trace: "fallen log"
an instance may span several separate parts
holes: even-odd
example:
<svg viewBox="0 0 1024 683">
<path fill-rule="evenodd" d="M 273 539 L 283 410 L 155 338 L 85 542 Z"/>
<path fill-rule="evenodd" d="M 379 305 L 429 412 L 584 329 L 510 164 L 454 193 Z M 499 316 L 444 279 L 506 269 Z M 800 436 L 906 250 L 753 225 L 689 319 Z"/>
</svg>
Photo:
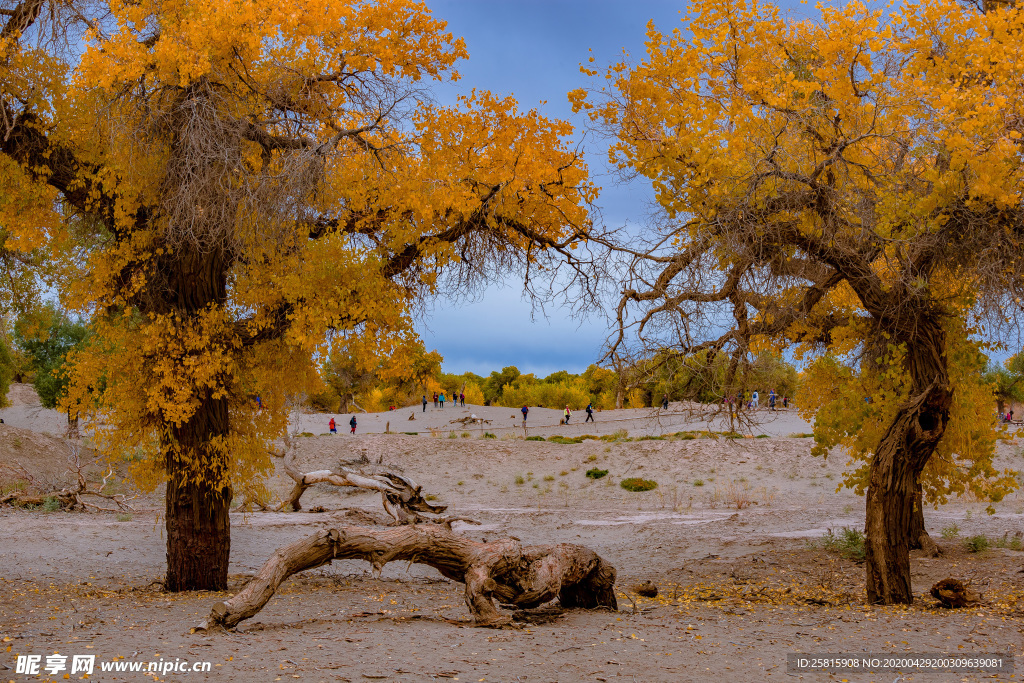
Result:
<svg viewBox="0 0 1024 683">
<path fill-rule="evenodd" d="M 343 467 L 336 470 L 320 470 L 304 473 L 295 466 L 293 442 L 287 436 L 283 453 L 271 451 L 273 455 L 283 457 L 285 473 L 295 482 L 287 500 L 282 501 L 277 510 L 283 510 L 289 505 L 294 512 L 302 509 L 300 500 L 305 490 L 314 484 L 325 483 L 341 487 L 348 486 L 381 492 L 383 507 L 396 523 L 402 524 L 436 520 L 423 517 L 418 513 L 441 514 L 448 506 L 430 504 L 423 496 L 422 487 L 410 478 L 390 471 L 369 474 Z"/>
<path fill-rule="evenodd" d="M 508 624 L 512 618 L 499 612 L 494 603 L 521 608 L 532 608 L 558 597 L 563 607 L 607 608 L 618 609 L 614 588 L 616 570 L 587 547 L 569 544 L 524 547 L 518 539 L 510 538 L 489 542 L 479 542 L 454 534 L 448 524 L 418 524 L 395 527 L 367 527 L 349 526 L 322 530 L 311 536 L 276 550 L 255 576 L 234 596 L 213 606 L 209 618 L 198 627 L 204 630 L 217 625 L 230 628 L 258 613 L 271 598 L 281 583 L 295 573 L 327 564 L 336 559 L 362 559 L 370 562 L 376 576 L 389 561 L 401 560 L 430 565 L 448 578 L 465 584 L 465 602 L 477 626 L 494 626 Z"/>
</svg>

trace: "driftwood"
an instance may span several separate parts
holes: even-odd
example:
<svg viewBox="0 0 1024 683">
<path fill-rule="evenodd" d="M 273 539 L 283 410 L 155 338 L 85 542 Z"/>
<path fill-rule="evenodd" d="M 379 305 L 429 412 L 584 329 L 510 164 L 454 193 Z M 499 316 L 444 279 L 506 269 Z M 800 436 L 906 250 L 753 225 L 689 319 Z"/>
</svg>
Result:
<svg viewBox="0 0 1024 683">
<path fill-rule="evenodd" d="M 74 474 L 76 481 L 74 485 L 59 487 L 40 482 L 25 468 L 19 463 L 16 468 L 8 465 L 0 466 L 0 470 L 6 470 L 30 484 L 39 493 L 13 492 L 0 497 L 0 506 L 26 507 L 46 504 L 47 499 L 55 500 L 59 509 L 72 511 L 93 509 L 110 512 L 136 512 L 129 502 L 136 496 L 128 497 L 123 494 L 109 494 L 103 492 L 114 473 L 113 468 L 108 466 L 107 471 L 96 488 L 91 488 L 85 473 L 86 468 L 90 466 L 97 467 L 100 463 L 99 457 L 88 463 L 83 463 L 80 457 L 81 448 L 77 441 L 68 441 L 67 445 L 70 452 L 68 459 L 70 473 Z M 114 503 L 117 507 L 107 507 L 90 502 L 86 498 L 87 495 Z"/>
<path fill-rule="evenodd" d="M 362 559 L 370 562 L 376 576 L 389 561 L 401 560 L 430 565 L 448 578 L 465 584 L 465 600 L 477 626 L 500 626 L 510 622 L 512 618 L 499 612 L 494 603 L 522 608 L 532 608 L 558 597 L 563 607 L 605 608 L 618 609 L 614 588 L 616 571 L 594 552 L 582 546 L 567 544 L 524 547 L 518 539 L 510 538 L 489 542 L 478 542 L 454 534 L 448 524 L 418 524 L 393 527 L 342 527 L 325 530 L 277 550 L 242 590 L 230 599 L 215 604 L 207 621 L 199 626 L 204 629 L 217 625 L 230 628 L 258 613 L 274 594 L 279 585 L 292 574 L 329 563 L 335 559 Z"/>
<path fill-rule="evenodd" d="M 289 505 L 294 512 L 302 509 L 300 499 L 305 490 L 317 483 L 326 483 L 338 486 L 348 486 L 381 492 L 383 508 L 396 523 L 404 524 L 435 520 L 423 517 L 420 513 L 440 514 L 448 508 L 443 505 L 433 505 L 426 501 L 422 493 L 422 487 L 411 479 L 395 472 L 386 471 L 368 475 L 362 472 L 343 467 L 336 470 L 320 470 L 303 473 L 295 466 L 293 445 L 290 438 L 286 438 L 283 453 L 273 452 L 284 459 L 284 470 L 295 483 L 287 499 L 278 506 L 279 511 Z"/>
</svg>

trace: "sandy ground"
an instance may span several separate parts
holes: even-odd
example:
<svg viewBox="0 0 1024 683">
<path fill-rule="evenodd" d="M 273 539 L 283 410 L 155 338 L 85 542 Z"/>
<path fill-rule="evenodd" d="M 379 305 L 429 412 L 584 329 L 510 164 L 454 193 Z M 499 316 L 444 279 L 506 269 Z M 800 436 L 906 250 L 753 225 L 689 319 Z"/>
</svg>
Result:
<svg viewBox="0 0 1024 683">
<path fill-rule="evenodd" d="M 30 677 L 15 672 L 17 654 L 96 654 L 95 681 L 140 680 L 144 673 L 99 672 L 99 662 L 211 662 L 212 672 L 150 675 L 153 680 L 302 681 L 611 681 L 909 681 L 1014 680 L 1022 674 L 884 673 L 801 673 L 787 671 L 787 653 L 995 653 L 1020 655 L 1024 639 L 1024 554 L 1006 547 L 968 553 L 962 539 L 976 534 L 1009 539 L 1024 527 L 1024 495 L 1013 493 L 987 516 L 984 503 L 959 499 L 926 514 L 930 529 L 945 551 L 941 558 L 912 557 L 915 605 L 906 609 L 865 606 L 863 566 L 821 547 L 827 530 L 862 526 L 864 500 L 846 489 L 837 492 L 845 457 L 812 458 L 810 439 L 790 437 L 811 430 L 794 412 L 772 416 L 741 439 L 587 440 L 577 445 L 525 440 L 519 412 L 509 408 L 427 408 L 359 416 L 356 436 L 347 435 L 348 416 L 335 415 L 341 435 L 325 435 L 329 415 L 305 415 L 298 421 L 297 462 L 309 471 L 359 459 L 402 471 L 449 506 L 449 513 L 474 519 L 481 525 L 455 524 L 455 530 L 478 540 L 515 536 L 527 543 L 573 542 L 589 546 L 619 569 L 620 611 L 560 611 L 557 603 L 516 615 L 518 627 L 498 630 L 472 628 L 459 585 L 421 565 L 390 565 L 375 579 L 364 562 L 342 561 L 292 578 L 259 615 L 230 633 L 191 633 L 221 594 L 165 594 L 158 588 L 165 561 L 161 496 L 141 496 L 133 516 L 0 509 L 0 639 L 8 654 L 0 658 L 0 680 L 62 680 L 62 675 Z M 379 497 L 318 484 L 302 498 L 306 507 L 323 513 L 232 513 L 232 592 L 260 567 L 274 548 L 331 525 L 347 524 L 347 507 L 379 513 Z M 28 469 L 56 472 L 67 448 L 59 438 L 61 417 L 34 405 L 21 388 L 18 404 L 0 412 L 0 463 L 19 462 Z M 668 435 L 698 426 L 678 405 L 667 411 L 603 411 L 595 422 L 558 425 L 559 411 L 530 409 L 528 436 L 611 434 L 624 429 L 630 437 Z M 948 575 L 972 581 L 985 600 L 975 609 L 936 610 L 927 589 Z M 632 494 L 617 484 L 634 475 L 658 481 L 654 491 Z M 1018 444 L 1000 448 L 1000 467 L 1024 466 Z M 640 598 L 630 587 L 649 579 L 661 589 L 657 598 Z M 284 496 L 291 484 L 279 466 L 269 485 L 276 496 Z M 491 421 L 471 426 L 451 421 L 473 416 Z M 584 475 L 594 467 L 610 472 L 598 481 Z"/>
</svg>

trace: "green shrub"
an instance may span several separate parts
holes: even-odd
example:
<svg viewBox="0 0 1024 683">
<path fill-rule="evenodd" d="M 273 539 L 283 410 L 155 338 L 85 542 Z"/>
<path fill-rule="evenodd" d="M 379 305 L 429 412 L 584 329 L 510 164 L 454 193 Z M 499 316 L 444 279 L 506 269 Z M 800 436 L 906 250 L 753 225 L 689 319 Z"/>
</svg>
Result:
<svg viewBox="0 0 1024 683">
<path fill-rule="evenodd" d="M 995 546 L 1001 548 L 1005 548 L 1017 551 L 1024 549 L 1022 542 L 1022 532 L 1018 530 L 1011 538 L 1009 531 L 995 541 Z"/>
<path fill-rule="evenodd" d="M 793 433 L 788 436 L 788 438 L 813 438 L 813 433 Z"/>
<path fill-rule="evenodd" d="M 620 429 L 611 434 L 600 436 L 601 441 L 617 442 L 629 440 L 628 431 L 624 429 Z"/>
<path fill-rule="evenodd" d="M 601 438 L 595 435 L 586 434 L 578 437 L 577 438 L 581 440 L 579 441 L 590 440 L 598 440 Z"/>
<path fill-rule="evenodd" d="M 523 476 L 518 474 L 515 478 L 515 484 L 517 485 L 521 485 L 525 484 L 525 480 Z"/>
<path fill-rule="evenodd" d="M 863 532 L 853 528 L 845 527 L 837 534 L 831 529 L 822 537 L 821 545 L 825 550 L 839 554 L 848 559 L 859 561 L 863 561 L 866 555 L 865 544 L 865 536 Z"/>
<path fill-rule="evenodd" d="M 556 478 L 555 477 L 554 475 L 545 475 L 543 478 L 544 481 L 552 481 Z"/>
<path fill-rule="evenodd" d="M 634 439 L 635 441 L 656 440 L 664 440 L 667 438 L 664 436 L 656 436 L 646 435 L 644 436 L 638 437 Z"/>
<path fill-rule="evenodd" d="M 485 432 L 482 437 L 482 438 L 487 439 L 495 439 L 497 438 L 495 434 L 489 432 Z"/>
<path fill-rule="evenodd" d="M 595 467 L 589 470 L 585 474 L 585 476 L 592 479 L 598 479 L 602 478 L 608 474 L 608 470 L 602 470 Z"/>
<path fill-rule="evenodd" d="M 56 511 L 60 509 L 60 502 L 58 498 L 54 496 L 46 496 L 42 505 L 41 509 L 46 512 L 52 512 Z"/>
<path fill-rule="evenodd" d="M 652 490 L 657 487 L 657 483 L 655 481 L 634 477 L 624 479 L 620 482 L 620 486 L 624 489 L 634 492 L 639 492 Z"/>
<path fill-rule="evenodd" d="M 940 534 L 943 539 L 950 540 L 957 538 L 960 534 L 960 529 L 956 523 L 954 523 L 946 527 L 941 530 Z"/>
<path fill-rule="evenodd" d="M 988 538 L 983 535 L 975 535 L 964 540 L 964 546 L 969 552 L 978 553 L 988 550 L 991 544 Z"/>
<path fill-rule="evenodd" d="M 403 432 L 403 434 L 408 435 L 417 435 L 420 433 L 418 432 Z"/>
<path fill-rule="evenodd" d="M 545 438 L 542 436 L 529 436 L 524 440 L 531 441 L 545 441 Z"/>
<path fill-rule="evenodd" d="M 314 435 L 313 433 L 309 432 L 303 432 L 298 435 L 301 437 L 313 437 Z"/>
<path fill-rule="evenodd" d="M 548 442 L 563 444 L 577 444 L 582 443 L 583 440 L 582 437 L 567 437 L 559 435 L 555 435 L 547 438 Z"/>
<path fill-rule="evenodd" d="M 128 513 L 121 513 L 117 515 L 117 522 L 127 522 L 132 521 L 132 515 Z"/>
<path fill-rule="evenodd" d="M 755 437 L 756 438 L 760 439 L 765 438 L 770 438 L 769 435 L 765 434 L 760 434 Z"/>
<path fill-rule="evenodd" d="M 701 487 L 704 485 L 704 481 L 702 479 L 698 479 L 693 482 L 693 486 L 697 487 Z"/>
</svg>

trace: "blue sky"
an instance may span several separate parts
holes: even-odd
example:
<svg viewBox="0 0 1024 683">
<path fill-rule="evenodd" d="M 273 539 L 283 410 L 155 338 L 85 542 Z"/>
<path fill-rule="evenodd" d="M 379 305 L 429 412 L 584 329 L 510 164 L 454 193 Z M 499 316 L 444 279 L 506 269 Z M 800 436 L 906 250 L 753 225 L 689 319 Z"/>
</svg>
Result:
<svg viewBox="0 0 1024 683">
<path fill-rule="evenodd" d="M 457 66 L 462 78 L 454 87 L 436 90 L 441 103 L 453 102 L 456 94 L 476 88 L 515 96 L 523 110 L 535 107 L 548 116 L 569 119 L 580 129 L 584 121 L 573 116 L 565 95 L 572 89 L 593 85 L 578 69 L 593 52 L 598 67 L 621 60 L 624 50 L 639 62 L 644 55 L 644 40 L 647 23 L 652 19 L 663 33 L 679 26 L 686 3 L 655 0 L 546 0 L 426 0 L 434 15 L 447 21 L 449 31 L 464 38 L 471 57 Z M 444 369 L 449 372 L 473 371 L 482 374 L 509 365 L 542 376 L 561 369 L 578 373 L 597 360 L 608 332 L 605 320 L 597 314 L 582 321 L 571 319 L 569 312 L 555 305 L 547 307 L 547 317 L 534 311 L 510 278 L 506 287 L 491 286 L 469 304 L 439 298 L 417 326 L 427 347 L 437 349 L 445 358 Z M 596 139 L 585 147 L 593 181 L 603 189 L 597 205 L 607 226 L 642 225 L 649 196 L 648 188 L 639 182 L 627 187 L 617 186 L 605 165 L 606 148 Z"/>
</svg>

